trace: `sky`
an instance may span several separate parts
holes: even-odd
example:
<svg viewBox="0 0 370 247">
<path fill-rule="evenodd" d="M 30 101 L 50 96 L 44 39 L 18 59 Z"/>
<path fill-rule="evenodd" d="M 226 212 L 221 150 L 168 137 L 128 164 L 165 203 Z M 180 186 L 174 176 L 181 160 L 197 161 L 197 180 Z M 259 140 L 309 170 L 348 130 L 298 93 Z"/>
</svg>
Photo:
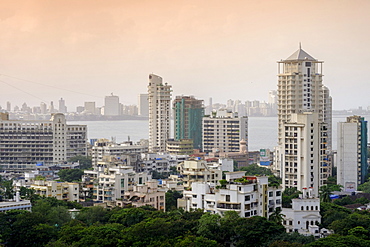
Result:
<svg viewBox="0 0 370 247">
<path fill-rule="evenodd" d="M 235 0 L 231 1 L 223 0 L 62 0 L 1 0 L 0 5 L 0 104 L 5 109 L 7 100 L 19 106 L 25 102 L 30 106 L 39 105 L 41 101 L 48 104 L 53 100 L 55 106 L 61 97 L 65 99 L 68 110 L 72 111 L 86 101 L 96 101 L 97 106 L 104 105 L 104 96 L 112 94 L 118 95 L 122 104 L 137 104 L 137 95 L 147 91 L 148 75 L 152 73 L 159 75 L 173 87 L 173 95 L 193 95 L 208 102 L 208 98 L 212 97 L 214 102 L 226 103 L 227 99 L 252 100 L 268 100 L 268 90 L 277 90 L 277 62 L 288 57 L 298 49 L 300 41 L 303 49 L 316 59 L 323 61 L 324 84 L 329 87 L 333 100 L 333 109 L 347 109 L 370 106 L 370 31 L 370 0 L 267 0 L 263 1 Z"/>
</svg>

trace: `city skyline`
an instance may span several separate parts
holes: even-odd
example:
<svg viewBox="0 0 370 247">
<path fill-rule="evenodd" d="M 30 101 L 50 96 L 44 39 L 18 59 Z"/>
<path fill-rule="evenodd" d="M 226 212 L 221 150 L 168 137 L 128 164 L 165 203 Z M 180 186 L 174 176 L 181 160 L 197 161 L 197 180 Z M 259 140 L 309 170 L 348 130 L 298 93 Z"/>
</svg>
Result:
<svg viewBox="0 0 370 247">
<path fill-rule="evenodd" d="M 56 103 L 61 96 L 69 107 L 84 104 L 80 100 L 82 93 L 86 96 L 85 101 L 96 101 L 98 105 L 103 105 L 104 97 L 112 92 L 120 97 L 122 104 L 137 104 L 137 94 L 146 92 L 147 74 L 152 73 L 161 75 L 174 89 L 173 95 L 191 95 L 206 100 L 211 96 L 215 102 L 225 102 L 229 99 L 252 100 L 256 99 L 263 100 L 269 90 L 276 88 L 276 62 L 295 51 L 301 41 L 302 48 L 315 58 L 324 61 L 324 82 L 331 90 L 334 110 L 370 106 L 367 97 L 368 81 L 367 70 L 369 63 L 366 59 L 370 53 L 368 46 L 369 36 L 365 31 L 370 20 L 367 13 L 370 8 L 370 2 L 366 1 L 328 1 L 283 1 L 266 1 L 259 3 L 252 1 L 235 1 L 231 4 L 225 1 L 200 2 L 194 1 L 103 1 L 87 5 L 84 1 L 66 3 L 58 0 L 53 2 L 33 1 L 24 2 L 12 1 L 1 2 L 3 7 L 0 13 L 0 29 L 2 33 L 0 68 L 0 104 L 4 109 L 8 100 L 20 107 L 25 101 L 30 105 L 39 105 L 40 101 Z"/>
</svg>

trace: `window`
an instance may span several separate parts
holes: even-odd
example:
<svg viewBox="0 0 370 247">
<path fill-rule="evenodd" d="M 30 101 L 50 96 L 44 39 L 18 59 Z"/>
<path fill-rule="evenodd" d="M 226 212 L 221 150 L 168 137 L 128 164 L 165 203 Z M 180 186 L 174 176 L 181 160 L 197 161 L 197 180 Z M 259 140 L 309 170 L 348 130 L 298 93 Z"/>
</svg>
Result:
<svg viewBox="0 0 370 247">
<path fill-rule="evenodd" d="M 250 196 L 248 195 L 246 196 L 245 197 L 245 201 L 249 201 L 250 200 Z"/>
<path fill-rule="evenodd" d="M 230 202 L 230 195 L 226 195 L 226 202 Z"/>
</svg>

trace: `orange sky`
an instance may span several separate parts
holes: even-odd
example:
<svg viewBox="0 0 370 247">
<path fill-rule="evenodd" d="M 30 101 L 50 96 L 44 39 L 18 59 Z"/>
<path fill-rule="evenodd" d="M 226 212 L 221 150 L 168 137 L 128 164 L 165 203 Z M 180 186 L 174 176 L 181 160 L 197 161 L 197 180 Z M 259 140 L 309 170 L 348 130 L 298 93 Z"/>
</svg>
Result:
<svg viewBox="0 0 370 247">
<path fill-rule="evenodd" d="M 330 0 L 321 1 L 317 0 L 226 1 L 172 0 L 116 0 L 54 0 L 4 1 L 0 2 L 0 73 L 52 86 L 50 87 L 0 76 L 0 106 L 4 107 L 7 100 L 19 105 L 26 101 L 29 105 L 38 105 L 41 101 L 57 103 L 60 97 L 65 98 L 70 110 L 74 110 L 76 105 L 83 105 L 83 101 L 96 101 L 99 106 L 103 105 L 104 96 L 112 92 L 119 96 L 123 104 L 137 103 L 137 94 L 146 92 L 148 74 L 153 72 L 161 76 L 173 87 L 174 95 L 189 94 L 207 100 L 211 96 L 214 102 L 224 102 L 228 99 L 253 100 L 267 100 L 268 91 L 276 88 L 277 61 L 289 57 L 298 47 L 298 43 L 302 41 L 302 48 L 314 57 L 324 61 L 324 82 L 331 90 L 335 109 L 363 107 L 370 106 L 369 93 L 370 86 L 369 73 L 370 1 Z M 88 95 L 71 92 L 82 92 Z"/>
</svg>

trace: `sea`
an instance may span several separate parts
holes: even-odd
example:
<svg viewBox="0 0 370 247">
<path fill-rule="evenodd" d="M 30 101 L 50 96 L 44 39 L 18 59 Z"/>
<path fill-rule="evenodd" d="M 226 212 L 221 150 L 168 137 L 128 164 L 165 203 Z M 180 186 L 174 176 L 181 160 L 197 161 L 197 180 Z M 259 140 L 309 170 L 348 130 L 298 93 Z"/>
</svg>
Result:
<svg viewBox="0 0 370 247">
<path fill-rule="evenodd" d="M 148 139 L 148 120 L 118 120 L 114 121 L 68 121 L 69 124 L 78 124 L 87 125 L 88 131 L 88 139 L 96 139 L 105 138 L 110 140 L 114 140 L 119 143 L 129 140 L 135 142 L 141 139 Z M 256 151 L 262 149 L 268 149 L 272 150 L 277 144 L 277 117 L 249 117 L 248 124 L 248 133 L 249 137 L 248 144 L 248 149 L 251 151 Z M 332 121 L 333 123 L 333 150 L 336 150 L 337 142 L 337 122 L 345 122 L 348 115 L 333 115 Z M 370 119 L 370 115 L 364 116 L 366 121 Z M 370 140 L 370 131 L 368 131 L 369 136 L 367 140 Z M 171 125 L 173 127 L 173 121 Z"/>
</svg>

